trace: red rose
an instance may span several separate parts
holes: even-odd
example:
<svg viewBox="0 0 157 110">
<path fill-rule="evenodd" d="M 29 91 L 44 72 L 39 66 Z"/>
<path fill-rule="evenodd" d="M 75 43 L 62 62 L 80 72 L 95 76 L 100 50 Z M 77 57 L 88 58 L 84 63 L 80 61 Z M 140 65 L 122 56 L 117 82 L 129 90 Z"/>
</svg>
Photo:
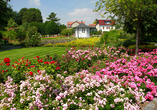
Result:
<svg viewBox="0 0 157 110">
<path fill-rule="evenodd" d="M 56 67 L 56 69 L 55 70 L 61 69 L 59 68 L 61 67 Z"/>
<path fill-rule="evenodd" d="M 50 63 L 53 64 L 51 63 L 55 63 L 55 61 L 51 61 Z"/>
<path fill-rule="evenodd" d="M 35 66 L 36 65 L 31 65 L 31 68 L 34 68 Z"/>
<path fill-rule="evenodd" d="M 25 64 L 25 66 L 28 66 L 28 64 Z"/>
<path fill-rule="evenodd" d="M 41 58 L 40 60 L 41 64 L 43 61 Z"/>
<path fill-rule="evenodd" d="M 10 59 L 9 58 L 5 58 L 4 61 L 4 63 L 10 63 Z"/>
<path fill-rule="evenodd" d="M 44 62 L 44 64 L 49 64 L 49 62 Z"/>
<path fill-rule="evenodd" d="M 10 66 L 10 63 L 6 63 L 7 66 Z"/>
<path fill-rule="evenodd" d="M 32 76 L 33 74 L 32 70 L 29 74 Z"/>
<path fill-rule="evenodd" d="M 39 56 L 35 56 L 38 58 L 39 60 Z"/>
<path fill-rule="evenodd" d="M 20 58 L 23 60 L 24 58 L 25 57 Z"/>
</svg>

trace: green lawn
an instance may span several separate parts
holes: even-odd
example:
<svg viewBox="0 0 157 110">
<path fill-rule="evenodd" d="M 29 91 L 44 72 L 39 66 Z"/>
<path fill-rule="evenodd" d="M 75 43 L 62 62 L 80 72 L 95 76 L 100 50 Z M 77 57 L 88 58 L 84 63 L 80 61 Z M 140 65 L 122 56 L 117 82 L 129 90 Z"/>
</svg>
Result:
<svg viewBox="0 0 157 110">
<path fill-rule="evenodd" d="M 29 59 L 30 60 L 37 56 L 42 57 L 40 58 L 44 58 L 48 55 L 50 55 L 52 57 L 56 52 L 58 56 L 59 54 L 60 56 L 66 52 L 64 51 L 68 48 L 66 47 L 35 47 L 33 48 L 26 48 L 16 49 L 5 51 L 0 52 L 0 63 L 2 63 L 4 58 L 6 58 L 6 57 L 11 59 L 11 64 L 12 64 L 19 59 L 23 57 L 26 59 Z"/>
</svg>

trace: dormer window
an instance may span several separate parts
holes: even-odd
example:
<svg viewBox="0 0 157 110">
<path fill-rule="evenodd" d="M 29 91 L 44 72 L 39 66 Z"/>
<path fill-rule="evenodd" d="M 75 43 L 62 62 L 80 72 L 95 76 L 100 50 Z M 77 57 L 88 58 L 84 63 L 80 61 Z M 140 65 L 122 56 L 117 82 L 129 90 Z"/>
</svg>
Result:
<svg viewBox="0 0 157 110">
<path fill-rule="evenodd" d="M 105 24 L 111 24 L 111 21 L 104 21 Z"/>
</svg>

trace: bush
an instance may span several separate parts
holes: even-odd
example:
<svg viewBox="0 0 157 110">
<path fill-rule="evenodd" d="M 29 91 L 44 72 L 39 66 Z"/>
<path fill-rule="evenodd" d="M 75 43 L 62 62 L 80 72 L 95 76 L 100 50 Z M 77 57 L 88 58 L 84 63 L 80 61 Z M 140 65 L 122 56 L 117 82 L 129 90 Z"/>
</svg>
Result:
<svg viewBox="0 0 157 110">
<path fill-rule="evenodd" d="M 0 42 L 3 38 L 2 33 L 0 31 Z"/>
<path fill-rule="evenodd" d="M 131 40 L 127 40 L 122 43 L 123 46 L 128 47 L 128 46 L 136 44 L 136 42 Z"/>
<path fill-rule="evenodd" d="M 120 31 L 120 39 L 123 39 L 132 40 L 136 39 L 136 37 L 134 33 L 132 34 L 122 31 L 121 33 Z"/>
<path fill-rule="evenodd" d="M 61 35 L 69 36 L 73 34 L 73 29 L 64 29 L 61 31 Z"/>
<path fill-rule="evenodd" d="M 105 43 L 103 42 L 107 43 L 112 42 L 117 42 L 119 37 L 120 37 L 120 32 L 122 31 L 116 30 L 112 30 L 108 32 L 103 33 L 105 34 L 103 35 L 102 35 L 100 39 L 100 43 Z"/>
<path fill-rule="evenodd" d="M 28 47 L 33 47 L 38 46 L 38 45 L 41 41 L 40 35 L 41 34 L 37 33 L 37 28 L 35 27 L 30 27 L 28 30 L 26 37 L 26 38 L 22 44 L 23 46 Z"/>
</svg>

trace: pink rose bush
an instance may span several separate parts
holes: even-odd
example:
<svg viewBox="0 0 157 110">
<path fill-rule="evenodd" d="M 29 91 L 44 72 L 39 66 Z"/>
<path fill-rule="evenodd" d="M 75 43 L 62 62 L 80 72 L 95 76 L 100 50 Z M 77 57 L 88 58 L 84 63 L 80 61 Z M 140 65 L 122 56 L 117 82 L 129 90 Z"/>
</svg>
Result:
<svg viewBox="0 0 157 110">
<path fill-rule="evenodd" d="M 55 61 L 50 58 L 49 61 L 43 61 L 39 56 L 35 57 L 36 63 L 32 61 L 26 61 L 27 65 L 23 63 L 19 64 L 19 68 L 22 68 L 21 64 L 26 68 L 30 68 L 26 71 L 19 71 L 23 74 L 26 74 L 24 79 L 18 83 L 14 82 L 14 78 L 8 76 L 4 83 L 1 83 L 0 92 L 0 109 L 6 109 L 17 110 L 21 109 L 36 110 L 44 110 L 50 109 L 60 110 L 77 109 L 98 110 L 105 109 L 122 110 L 120 109 L 129 110 L 140 110 L 139 104 L 146 101 L 150 101 L 154 99 L 157 95 L 157 84 L 156 80 L 157 76 L 157 48 L 150 52 L 140 52 L 138 56 L 134 55 L 128 55 L 127 50 L 121 47 L 117 48 L 114 47 L 102 48 L 93 47 L 85 50 L 72 48 L 57 61 Z M 3 75 L 8 72 L 6 70 L 0 75 Z M 18 67 L 18 64 L 13 65 Z M 96 66 L 93 66 L 95 62 Z M 22 58 L 22 62 L 24 62 Z"/>
</svg>

